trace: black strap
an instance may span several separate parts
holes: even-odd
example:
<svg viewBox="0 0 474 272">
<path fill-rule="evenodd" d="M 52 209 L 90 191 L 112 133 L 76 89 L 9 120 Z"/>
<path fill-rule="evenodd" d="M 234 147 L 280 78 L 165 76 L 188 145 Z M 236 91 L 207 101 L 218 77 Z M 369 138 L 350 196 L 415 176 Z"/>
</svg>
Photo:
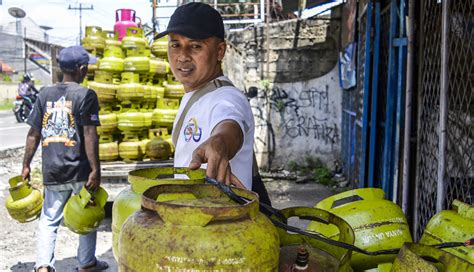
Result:
<svg viewBox="0 0 474 272">
<path fill-rule="evenodd" d="M 227 81 L 216 79 L 214 79 L 201 88 L 195 91 L 185 106 L 177 122 L 175 127 L 172 132 L 172 140 L 174 145 L 176 146 L 181 129 L 186 115 L 192 105 L 202 97 L 207 94 L 221 87 L 225 86 L 229 86 L 234 87 L 234 85 Z"/>
</svg>

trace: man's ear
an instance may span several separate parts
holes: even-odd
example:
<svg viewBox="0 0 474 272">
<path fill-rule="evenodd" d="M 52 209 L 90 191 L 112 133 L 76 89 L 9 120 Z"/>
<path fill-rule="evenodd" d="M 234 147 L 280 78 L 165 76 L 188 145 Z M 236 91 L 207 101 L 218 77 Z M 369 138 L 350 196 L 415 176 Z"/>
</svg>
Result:
<svg viewBox="0 0 474 272">
<path fill-rule="evenodd" d="M 219 41 L 218 48 L 218 53 L 217 57 L 219 61 L 222 61 L 225 55 L 226 49 L 227 46 L 225 41 L 221 41 L 220 43 Z"/>
</svg>

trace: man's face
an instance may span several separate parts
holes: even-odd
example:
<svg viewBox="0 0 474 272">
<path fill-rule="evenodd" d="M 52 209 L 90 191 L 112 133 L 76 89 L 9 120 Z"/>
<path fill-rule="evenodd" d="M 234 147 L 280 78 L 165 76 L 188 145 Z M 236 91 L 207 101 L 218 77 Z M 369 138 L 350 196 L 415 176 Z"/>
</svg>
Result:
<svg viewBox="0 0 474 272">
<path fill-rule="evenodd" d="M 194 90 L 218 76 L 221 72 L 220 62 L 224 57 L 226 46 L 225 42 L 213 37 L 202 40 L 194 40 L 179 34 L 169 33 L 168 56 L 172 72 L 177 80 L 183 84 L 186 92 Z"/>
</svg>

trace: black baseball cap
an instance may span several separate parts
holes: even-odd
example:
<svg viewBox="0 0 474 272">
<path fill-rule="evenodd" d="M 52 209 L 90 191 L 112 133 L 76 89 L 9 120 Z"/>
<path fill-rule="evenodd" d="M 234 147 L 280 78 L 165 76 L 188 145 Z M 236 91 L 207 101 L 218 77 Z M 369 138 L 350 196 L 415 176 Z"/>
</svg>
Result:
<svg viewBox="0 0 474 272">
<path fill-rule="evenodd" d="M 224 27 L 222 18 L 219 12 L 209 5 L 198 2 L 191 2 L 177 8 L 171 17 L 166 31 L 160 33 L 154 38 L 160 38 L 170 33 L 176 33 L 192 39 L 198 39 L 196 40 L 206 39 L 210 37 L 216 37 L 224 40 Z"/>
</svg>

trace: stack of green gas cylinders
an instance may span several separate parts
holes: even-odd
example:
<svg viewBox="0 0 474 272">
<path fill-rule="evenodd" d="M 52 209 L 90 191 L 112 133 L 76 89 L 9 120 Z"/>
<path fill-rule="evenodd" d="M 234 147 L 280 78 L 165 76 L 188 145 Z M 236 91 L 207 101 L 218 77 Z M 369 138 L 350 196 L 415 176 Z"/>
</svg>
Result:
<svg viewBox="0 0 474 272">
<path fill-rule="evenodd" d="M 98 127 L 99 141 L 99 152 L 100 160 L 105 161 L 123 160 L 128 161 L 139 161 L 145 159 L 169 159 L 174 150 L 171 139 L 171 130 L 181 99 L 184 94 L 184 87 L 173 79 L 167 59 L 167 37 L 157 40 L 150 46 L 149 42 L 144 35 L 142 28 L 133 27 L 127 28 L 127 35 L 119 42 L 117 34 L 111 31 L 104 31 L 98 26 L 86 26 L 86 35 L 82 42 L 83 47 L 93 55 L 97 57 L 97 62 L 89 65 L 88 77 L 83 84 L 96 92 L 99 100 L 100 108 L 99 117 L 102 125 Z"/>
</svg>

